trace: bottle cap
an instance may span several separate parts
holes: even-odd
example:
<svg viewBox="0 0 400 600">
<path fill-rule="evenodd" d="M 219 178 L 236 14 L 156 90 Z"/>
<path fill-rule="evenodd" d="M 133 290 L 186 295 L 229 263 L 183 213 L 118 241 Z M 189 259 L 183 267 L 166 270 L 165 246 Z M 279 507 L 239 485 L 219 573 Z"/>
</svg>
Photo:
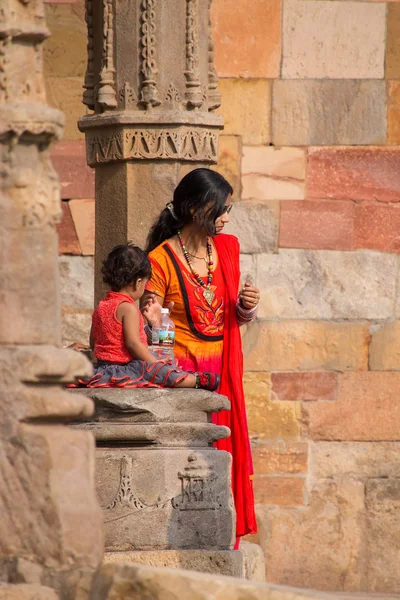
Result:
<svg viewBox="0 0 400 600">
<path fill-rule="evenodd" d="M 161 308 L 161 314 L 169 314 L 169 309 L 167 308 Z"/>
</svg>

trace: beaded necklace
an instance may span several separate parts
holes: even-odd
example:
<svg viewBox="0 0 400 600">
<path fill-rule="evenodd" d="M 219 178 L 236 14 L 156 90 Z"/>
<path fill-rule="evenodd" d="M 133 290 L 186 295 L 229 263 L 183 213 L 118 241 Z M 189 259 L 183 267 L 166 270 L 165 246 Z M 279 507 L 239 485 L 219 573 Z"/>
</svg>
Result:
<svg viewBox="0 0 400 600">
<path fill-rule="evenodd" d="M 215 295 L 211 288 L 211 284 L 213 279 L 213 272 L 212 249 L 210 238 L 207 238 L 207 255 L 208 259 L 207 266 L 208 271 L 207 280 L 207 284 L 204 281 L 196 271 L 193 266 L 193 264 L 188 251 L 183 240 L 182 236 L 180 231 L 178 229 L 177 235 L 180 245 L 183 254 L 191 272 L 193 276 L 197 281 L 199 285 L 203 288 L 203 296 L 210 307 Z"/>
</svg>

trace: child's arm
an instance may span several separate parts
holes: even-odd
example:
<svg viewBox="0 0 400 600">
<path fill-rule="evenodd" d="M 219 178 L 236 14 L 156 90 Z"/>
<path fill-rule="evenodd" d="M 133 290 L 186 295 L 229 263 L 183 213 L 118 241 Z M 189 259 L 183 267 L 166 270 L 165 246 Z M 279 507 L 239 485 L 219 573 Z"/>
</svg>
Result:
<svg viewBox="0 0 400 600">
<path fill-rule="evenodd" d="M 128 349 L 136 359 L 154 363 L 157 360 L 151 353 L 148 348 L 140 339 L 140 323 L 138 311 L 133 305 L 123 301 L 118 307 L 116 315 L 117 319 L 121 321 L 123 325 L 125 344 Z"/>
</svg>

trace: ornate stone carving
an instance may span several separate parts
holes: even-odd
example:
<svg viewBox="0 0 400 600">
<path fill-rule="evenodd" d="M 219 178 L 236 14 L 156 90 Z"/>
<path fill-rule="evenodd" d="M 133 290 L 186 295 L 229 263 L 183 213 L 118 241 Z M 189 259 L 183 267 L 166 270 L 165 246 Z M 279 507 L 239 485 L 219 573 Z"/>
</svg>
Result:
<svg viewBox="0 0 400 600">
<path fill-rule="evenodd" d="M 185 72 L 186 82 L 186 99 L 188 108 L 198 108 L 202 106 L 203 102 L 199 70 L 199 50 L 198 45 L 199 41 L 198 4 L 198 0 L 186 0 L 186 68 Z"/>
<path fill-rule="evenodd" d="M 94 71 L 93 67 L 94 53 L 93 24 L 93 0 L 86 0 L 85 5 L 85 18 L 87 25 L 88 38 L 87 45 L 87 67 L 83 86 L 85 89 L 82 100 L 85 105 L 92 110 L 94 110 L 95 99 L 94 94 Z"/>
<path fill-rule="evenodd" d="M 142 58 L 141 69 L 143 77 L 141 96 L 141 101 L 147 109 L 160 105 L 158 94 L 156 76 L 158 72 L 156 57 L 156 26 L 155 22 L 156 12 L 156 0 L 142 0 L 141 27 L 141 48 Z"/>
<path fill-rule="evenodd" d="M 181 482 L 181 492 L 180 496 L 172 500 L 172 505 L 175 509 L 184 510 L 215 510 L 221 508 L 216 497 L 216 491 L 215 484 L 216 476 L 212 468 L 205 468 L 197 464 L 197 457 L 192 455 L 188 457 L 189 465 L 185 467 L 184 472 L 179 472 L 178 476 Z"/>
<path fill-rule="evenodd" d="M 7 47 L 10 42 L 11 38 L 7 37 L 0 40 L 0 102 L 5 103 L 8 99 L 7 71 Z"/>
<path fill-rule="evenodd" d="M 113 0 L 103 0 L 103 43 L 102 66 L 100 73 L 100 79 L 97 97 L 98 102 L 104 109 L 117 107 L 117 103 L 114 78 L 115 71 L 113 57 L 114 48 L 113 11 Z"/>
<path fill-rule="evenodd" d="M 127 109 L 135 107 L 137 102 L 137 98 L 135 93 L 133 89 L 128 82 L 125 82 L 123 88 L 119 92 L 118 99 L 120 104 L 122 108 Z"/>
<path fill-rule="evenodd" d="M 167 159 L 197 161 L 216 161 L 218 148 L 218 137 L 217 133 L 206 128 L 183 127 L 178 129 L 138 129 L 126 131 L 125 134 L 120 133 L 105 134 L 87 133 L 87 160 L 90 165 L 117 160 L 140 159 Z"/>
<path fill-rule="evenodd" d="M 132 458 L 124 457 L 121 460 L 120 482 L 118 491 L 113 501 L 106 506 L 104 510 L 112 510 L 118 506 L 125 507 L 135 510 L 156 510 L 164 508 L 172 501 L 169 499 L 163 502 L 159 502 L 152 505 L 147 505 L 139 499 L 134 490 L 132 474 L 133 464 Z"/>
<path fill-rule="evenodd" d="M 209 21 L 208 26 L 208 110 L 211 111 L 217 109 L 221 104 L 221 95 L 218 90 L 218 78 L 214 62 L 214 47 L 211 17 L 211 10 L 212 0 L 208 0 Z"/>
<path fill-rule="evenodd" d="M 173 106 L 179 104 L 181 101 L 181 97 L 178 90 L 174 85 L 173 83 L 170 83 L 168 87 L 165 95 L 165 99 L 169 104 Z"/>
</svg>

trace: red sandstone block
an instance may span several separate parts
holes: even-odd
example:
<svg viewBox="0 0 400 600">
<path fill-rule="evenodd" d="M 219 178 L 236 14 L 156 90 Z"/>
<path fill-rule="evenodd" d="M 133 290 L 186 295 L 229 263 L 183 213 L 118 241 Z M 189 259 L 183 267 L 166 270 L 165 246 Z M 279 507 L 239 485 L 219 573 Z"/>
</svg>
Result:
<svg viewBox="0 0 400 600">
<path fill-rule="evenodd" d="M 251 5 L 245 0 L 219 0 L 212 3 L 212 11 L 211 18 L 213 25 L 213 37 L 215 45 L 215 63 L 219 77 L 269 78 L 278 77 L 280 71 L 281 49 L 281 0 L 252 0 Z M 269 35 L 264 35 L 267 30 Z"/>
<path fill-rule="evenodd" d="M 335 400 L 337 392 L 337 373 L 333 372 L 307 372 L 303 373 L 291 372 L 280 372 L 271 374 L 271 384 L 272 398 L 280 400 L 291 401 Z"/>
<path fill-rule="evenodd" d="M 69 203 L 73 220 L 83 255 L 94 255 L 95 241 L 95 203 L 94 199 L 73 199 Z"/>
<path fill-rule="evenodd" d="M 353 249 L 353 231 L 354 205 L 349 202 L 323 201 L 285 201 L 280 202 L 280 222 L 279 247 L 288 248 L 323 249 L 349 250 Z"/>
<path fill-rule="evenodd" d="M 395 147 L 349 147 L 327 148 L 310 148 L 308 153 L 307 174 L 307 197 L 319 199 L 325 198 L 362 201 L 367 200 L 375 200 L 383 202 L 400 202 L 400 146 Z"/>
<path fill-rule="evenodd" d="M 257 475 L 282 474 L 302 474 L 307 473 L 308 442 L 296 442 L 279 440 L 279 441 L 274 440 L 257 445 L 252 451 L 253 462 L 254 470 Z"/>
<path fill-rule="evenodd" d="M 286 506 L 296 506 L 305 504 L 305 496 L 306 492 L 305 483 L 306 481 L 304 477 L 287 477 L 256 475 L 254 479 L 254 488 L 255 502 L 263 504 Z"/>
<path fill-rule="evenodd" d="M 81 250 L 79 242 L 69 207 L 69 203 L 65 201 L 61 203 L 62 211 L 62 220 L 57 226 L 57 230 L 59 238 L 59 254 L 70 254 L 77 255 L 81 254 Z"/>
<path fill-rule="evenodd" d="M 372 204 L 368 203 L 355 206 L 354 239 L 354 244 L 355 248 L 367 248 L 390 252 L 400 253 L 400 205 L 394 204 L 384 205 Z"/>
<path fill-rule="evenodd" d="M 302 405 L 302 419 L 305 431 L 312 440 L 342 441 L 400 441 L 400 404 L 399 400 L 400 384 L 400 372 L 352 372 L 339 374 L 338 396 L 336 402 L 316 402 Z"/>
<path fill-rule="evenodd" d="M 95 198 L 95 172 L 86 163 L 85 140 L 75 140 L 73 141 L 65 141 L 57 143 L 54 147 L 51 154 L 52 161 L 60 180 L 61 188 L 61 199 L 82 198 Z"/>
</svg>

